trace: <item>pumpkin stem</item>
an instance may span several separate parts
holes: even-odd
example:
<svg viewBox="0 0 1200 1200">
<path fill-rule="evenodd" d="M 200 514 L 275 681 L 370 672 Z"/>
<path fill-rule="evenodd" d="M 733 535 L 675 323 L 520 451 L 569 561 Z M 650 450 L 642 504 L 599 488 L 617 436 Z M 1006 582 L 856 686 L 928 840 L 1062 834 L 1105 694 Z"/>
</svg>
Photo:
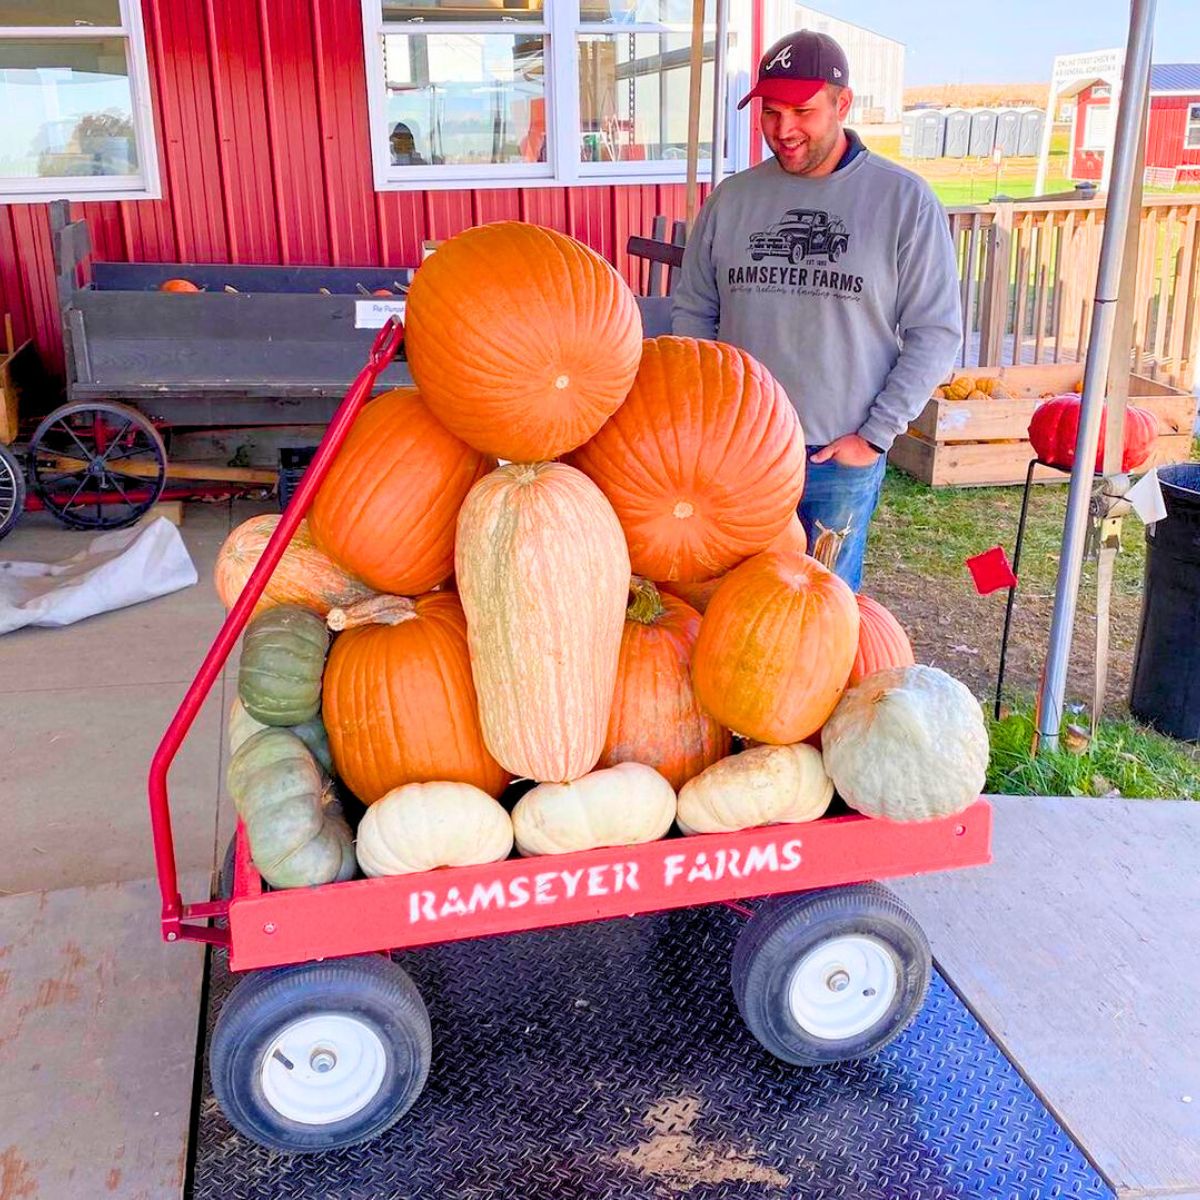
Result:
<svg viewBox="0 0 1200 1200">
<path fill-rule="evenodd" d="M 631 600 L 627 610 L 627 618 L 642 624 L 652 625 L 664 615 L 666 610 L 659 591 L 653 582 L 635 575 L 631 579 L 630 586 Z"/>
<path fill-rule="evenodd" d="M 335 632 L 371 624 L 396 625 L 416 617 L 415 606 L 412 599 L 403 596 L 375 595 L 345 608 L 334 608 L 329 611 L 326 621 L 328 628 Z"/>
</svg>

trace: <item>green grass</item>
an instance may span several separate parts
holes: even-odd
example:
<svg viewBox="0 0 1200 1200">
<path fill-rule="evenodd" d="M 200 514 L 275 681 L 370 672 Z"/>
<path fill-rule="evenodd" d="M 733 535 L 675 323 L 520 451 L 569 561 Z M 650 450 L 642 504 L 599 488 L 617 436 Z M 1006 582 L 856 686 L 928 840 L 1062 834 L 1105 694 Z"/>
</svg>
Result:
<svg viewBox="0 0 1200 1200">
<path fill-rule="evenodd" d="M 1080 755 L 1065 750 L 1035 757 L 1030 753 L 1034 726 L 1031 706 L 1026 704 L 1000 721 L 990 721 L 991 755 L 986 786 L 987 793 L 1053 796 L 1105 796 L 1115 792 L 1126 798 L 1171 798 L 1200 799 L 1200 749 L 1166 738 L 1128 719 L 1102 719 L 1095 741 Z"/>
</svg>

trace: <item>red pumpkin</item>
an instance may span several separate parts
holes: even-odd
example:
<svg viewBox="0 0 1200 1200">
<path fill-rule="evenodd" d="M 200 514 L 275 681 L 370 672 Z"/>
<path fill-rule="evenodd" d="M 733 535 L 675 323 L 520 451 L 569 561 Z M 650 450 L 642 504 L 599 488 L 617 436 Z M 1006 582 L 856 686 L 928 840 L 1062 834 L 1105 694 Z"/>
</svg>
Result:
<svg viewBox="0 0 1200 1200">
<path fill-rule="evenodd" d="M 1071 394 L 1057 396 L 1040 405 L 1035 411 L 1029 425 L 1029 438 L 1035 452 L 1042 461 L 1067 469 L 1073 467 L 1081 408 L 1081 397 Z M 1121 471 L 1131 471 L 1142 465 L 1149 456 L 1158 432 L 1158 418 L 1146 410 L 1131 405 L 1126 408 Z M 1101 414 L 1100 432 L 1095 465 L 1095 472 L 1102 472 L 1107 412 Z"/>
<path fill-rule="evenodd" d="M 637 377 L 626 401 L 592 439 L 572 455 L 570 461 L 596 482 L 615 510 L 627 537 L 633 573 L 658 581 L 697 582 L 714 578 L 769 546 L 792 520 L 804 486 L 805 441 L 796 413 L 783 390 L 766 369 L 742 349 L 716 342 L 668 336 L 646 341 Z"/>
<path fill-rule="evenodd" d="M 635 577 L 621 642 L 615 690 L 605 743 L 598 765 L 603 768 L 631 761 L 654 767 L 677 791 L 685 782 L 730 752 L 731 734 L 701 708 L 691 683 L 690 658 L 700 627 L 700 615 L 679 598 L 660 594 L 653 584 Z"/>
<path fill-rule="evenodd" d="M 196 293 L 202 291 L 199 287 L 191 281 L 180 278 L 174 278 L 165 281 L 159 285 L 159 291 L 169 293 Z"/>
<path fill-rule="evenodd" d="M 870 675 L 885 668 L 910 666 L 916 663 L 909 638 L 900 623 L 886 607 L 869 597 L 860 594 L 856 597 L 860 615 L 858 649 L 846 687 L 853 687 Z"/>
<path fill-rule="evenodd" d="M 698 612 L 703 614 L 725 575 L 723 574 L 713 579 L 697 583 L 665 582 L 658 585 L 661 591 L 683 600 Z M 807 553 L 807 536 L 798 515 L 794 514 L 783 531 L 769 546 L 769 550 L 794 550 L 802 554 Z"/>
<path fill-rule="evenodd" d="M 693 682 L 702 705 L 724 726 L 763 743 L 790 744 L 805 739 L 823 726 L 843 693 L 857 652 L 860 617 L 854 594 L 842 580 L 811 557 L 788 551 L 770 551 L 754 556 L 730 572 L 716 592 L 704 616 L 693 657 Z"/>
<path fill-rule="evenodd" d="M 395 389 L 372 400 L 361 413 L 316 496 L 308 518 L 314 541 L 335 561 L 379 592 L 411 596 L 428 591 L 448 578 L 453 571 L 455 528 L 458 511 L 469 489 L 495 466 L 495 461 L 469 447 L 440 425 L 414 389 Z"/>
<path fill-rule="evenodd" d="M 480 450 L 516 462 L 538 462 L 558 457 L 589 439 L 623 401 L 636 372 L 641 352 L 641 323 L 633 293 L 610 264 L 586 246 L 562 234 L 527 223 L 508 221 L 473 227 L 445 242 L 416 272 L 406 307 L 406 351 L 412 375 L 433 412 L 454 434 Z"/>
<path fill-rule="evenodd" d="M 450 781 L 469 783 L 498 798 L 510 779 L 484 746 L 468 652 L 466 621 L 459 599 L 451 593 L 435 593 L 415 598 L 380 596 L 329 614 L 330 626 L 341 631 L 333 643 L 323 681 L 323 717 L 336 770 L 349 788 L 366 804 L 372 804 L 392 789 L 411 782 Z"/>
</svg>

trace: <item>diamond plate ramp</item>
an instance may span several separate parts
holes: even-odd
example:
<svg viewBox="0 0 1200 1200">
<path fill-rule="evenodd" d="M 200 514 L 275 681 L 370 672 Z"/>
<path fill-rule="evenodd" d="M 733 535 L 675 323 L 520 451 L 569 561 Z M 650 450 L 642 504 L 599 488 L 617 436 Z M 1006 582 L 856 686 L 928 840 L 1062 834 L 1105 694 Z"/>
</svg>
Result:
<svg viewBox="0 0 1200 1200">
<path fill-rule="evenodd" d="M 872 1060 L 817 1070 L 788 1067 L 765 1054 L 740 1023 L 728 981 L 728 962 L 741 919 L 726 908 L 714 907 L 431 948 L 399 956 L 426 998 L 434 1030 L 433 1066 L 427 1089 L 400 1124 L 375 1141 L 320 1156 L 286 1156 L 260 1148 L 232 1130 L 216 1106 L 205 1071 L 193 1181 L 194 1200 L 343 1200 L 671 1200 L 1047 1200 L 1112 1197 L 1111 1192 L 941 978 L 935 975 L 924 1011 L 903 1035 Z M 235 979 L 215 954 L 208 1029 Z"/>
</svg>

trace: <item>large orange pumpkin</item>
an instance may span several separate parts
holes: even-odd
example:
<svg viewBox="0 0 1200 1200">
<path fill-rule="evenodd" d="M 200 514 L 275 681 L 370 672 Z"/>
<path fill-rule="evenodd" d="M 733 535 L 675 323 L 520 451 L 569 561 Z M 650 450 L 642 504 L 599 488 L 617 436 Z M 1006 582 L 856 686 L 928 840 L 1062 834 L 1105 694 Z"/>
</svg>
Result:
<svg viewBox="0 0 1200 1200">
<path fill-rule="evenodd" d="M 726 574 L 722 574 L 713 579 L 697 583 L 665 582 L 659 585 L 661 591 L 682 599 L 702 615 Z M 798 515 L 794 514 L 782 532 L 769 546 L 769 550 L 794 550 L 802 554 L 807 553 L 807 536 Z"/>
<path fill-rule="evenodd" d="M 860 625 L 857 652 L 846 687 L 854 687 L 868 676 L 884 668 L 915 666 L 915 658 L 909 638 L 900 623 L 886 607 L 868 596 L 859 594 L 856 598 L 860 614 Z"/>
<path fill-rule="evenodd" d="M 453 569 L 454 533 L 458 509 L 473 484 L 495 466 L 495 461 L 468 446 L 440 425 L 415 389 L 395 389 L 376 398 L 363 409 L 316 496 L 308 518 L 316 543 L 347 569 L 381 592 L 410 595 L 426 592 L 449 577 Z"/>
<path fill-rule="evenodd" d="M 434 593 L 415 598 L 380 596 L 347 610 L 333 610 L 329 624 L 345 630 L 334 640 L 323 682 L 323 716 L 337 773 L 363 803 L 372 804 L 392 789 L 411 782 L 446 781 L 469 783 L 498 798 L 510 778 L 483 745 L 468 654 L 466 620 L 457 597 L 450 593 Z"/>
<path fill-rule="evenodd" d="M 331 608 L 351 605 L 374 594 L 370 587 L 344 570 L 315 545 L 306 521 L 302 520 L 270 578 L 254 610 L 255 614 L 278 604 L 295 604 L 324 616 Z M 281 514 L 265 514 L 245 520 L 227 536 L 218 553 L 214 573 L 214 583 L 219 597 L 226 608 L 232 608 L 281 519 Z"/>
<path fill-rule="evenodd" d="M 790 521 L 802 493 L 805 470 L 805 442 L 798 418 L 782 388 L 759 362 L 739 348 L 715 342 L 668 336 L 646 341 L 638 374 L 627 401 L 594 437 L 569 459 L 593 479 L 610 500 L 625 530 L 634 572 L 657 581 L 696 582 L 711 579 L 770 545 Z"/>
<path fill-rule="evenodd" d="M 455 563 L 456 584 L 467 618 L 471 664 L 478 695 L 484 741 L 497 760 L 515 775 L 543 782 L 568 782 L 593 769 L 604 745 L 612 701 L 630 578 L 628 554 L 618 521 L 600 491 L 580 472 L 562 463 L 512 464 L 492 472 L 472 489 L 459 514 Z"/>
<path fill-rule="evenodd" d="M 508 221 L 471 228 L 448 241 L 416 271 L 406 307 L 406 352 L 413 376 L 433 412 L 452 432 L 474 447 L 507 460 L 532 462 L 554 458 L 586 441 L 623 402 L 636 373 L 641 353 L 642 326 L 633 295 L 615 270 L 601 257 L 574 239 L 535 225 Z"/>
<path fill-rule="evenodd" d="M 860 618 L 853 591 L 837 576 L 808 556 L 787 551 L 769 551 L 749 559 L 726 576 L 704 615 L 693 658 L 693 681 L 702 705 L 726 727 L 763 743 L 789 744 L 803 740 L 823 725 L 844 692 L 857 649 Z"/>
<path fill-rule="evenodd" d="M 730 752 L 731 735 L 700 707 L 690 678 L 690 658 L 700 627 L 700 615 L 678 597 L 660 594 L 653 584 L 635 577 L 622 637 L 614 696 L 604 748 L 598 766 L 609 767 L 628 760 L 654 767 L 677 791 L 685 782 Z"/>
</svg>

